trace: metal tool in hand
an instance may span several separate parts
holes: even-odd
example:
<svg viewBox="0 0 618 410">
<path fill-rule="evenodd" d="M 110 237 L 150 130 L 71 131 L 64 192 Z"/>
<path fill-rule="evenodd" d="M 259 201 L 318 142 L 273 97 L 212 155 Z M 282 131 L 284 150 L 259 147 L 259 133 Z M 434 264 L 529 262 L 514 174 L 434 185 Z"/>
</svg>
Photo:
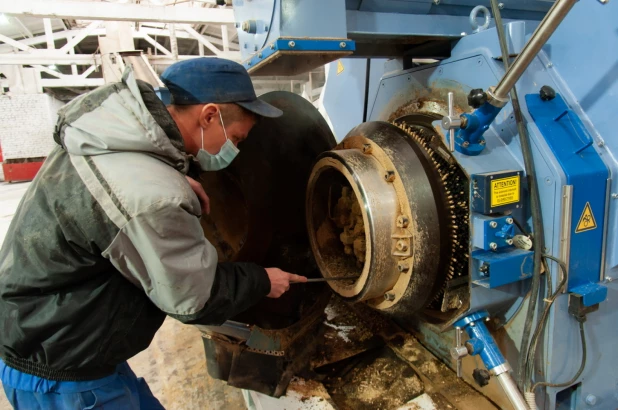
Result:
<svg viewBox="0 0 618 410">
<path fill-rule="evenodd" d="M 291 282 L 294 283 L 302 283 L 323 282 L 327 281 L 348 280 L 354 280 L 360 278 L 360 276 L 352 276 L 350 277 L 340 277 L 334 278 L 336 277 L 326 278 L 315 278 L 307 279 L 307 282 Z"/>
</svg>

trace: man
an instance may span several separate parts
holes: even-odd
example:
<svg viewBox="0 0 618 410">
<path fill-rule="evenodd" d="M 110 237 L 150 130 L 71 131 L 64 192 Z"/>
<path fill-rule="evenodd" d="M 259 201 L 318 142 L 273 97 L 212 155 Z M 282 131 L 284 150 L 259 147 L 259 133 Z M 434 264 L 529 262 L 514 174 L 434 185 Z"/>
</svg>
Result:
<svg viewBox="0 0 618 410">
<path fill-rule="evenodd" d="M 137 379 L 125 361 L 147 347 L 167 314 L 185 323 L 220 324 L 267 296 L 277 298 L 295 281 L 306 281 L 304 277 L 247 263 L 218 263 L 215 249 L 204 237 L 199 221 L 202 209 L 196 192 L 207 211 L 208 200 L 200 185 L 186 175 L 193 157 L 203 170 L 216 170 L 228 166 L 238 152 L 237 144 L 244 140 L 258 117 L 278 117 L 281 111 L 257 99 L 247 72 L 238 64 L 227 60 L 202 58 L 174 64 L 161 76 L 171 93 L 172 105 L 166 108 L 148 84 L 136 80 L 128 68 L 121 83 L 109 84 L 74 100 L 61 110 L 54 135 L 57 144 L 21 201 L 0 252 L 0 377 L 9 400 L 15 408 L 33 409 L 72 408 L 162 408 L 142 379 Z"/>
</svg>

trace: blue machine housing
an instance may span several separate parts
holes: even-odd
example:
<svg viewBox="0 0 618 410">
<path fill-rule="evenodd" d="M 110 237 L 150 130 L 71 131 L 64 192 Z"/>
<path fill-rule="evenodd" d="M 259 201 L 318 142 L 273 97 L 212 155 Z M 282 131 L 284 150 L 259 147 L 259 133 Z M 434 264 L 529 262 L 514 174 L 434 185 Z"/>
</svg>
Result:
<svg viewBox="0 0 618 410">
<path fill-rule="evenodd" d="M 618 89 L 618 30 L 618 2 L 581 1 L 577 4 L 518 82 L 521 109 L 531 142 L 539 189 L 545 236 L 545 248 L 533 250 L 558 257 L 568 263 L 568 293 L 580 295 L 585 306 L 599 305 L 597 311 L 589 314 L 585 323 L 588 361 L 583 372 L 573 386 L 537 391 L 538 408 L 588 408 L 583 399 L 589 395 L 595 396 L 598 408 L 618 408 L 618 360 L 612 348 L 617 337 L 618 285 L 612 280 L 618 277 L 618 182 L 614 176 L 618 171 L 618 141 L 614 120 Z M 340 0 L 329 2 L 321 21 L 315 18 L 322 4 L 310 12 L 302 9 L 308 21 L 298 27 L 312 26 L 309 37 L 324 38 L 337 29 L 336 36 L 355 41 L 355 58 L 339 59 L 345 70 L 337 70 L 337 61 L 329 65 L 323 97 L 324 112 L 339 140 L 361 121 L 394 121 L 400 114 L 429 113 L 437 119 L 447 115 L 447 94 L 454 91 L 456 113 L 470 115 L 465 95 L 473 88 L 487 89 L 497 84 L 504 71 L 495 27 L 472 35 L 467 16 L 472 6 L 489 1 L 442 0 L 442 8 L 431 1 Z M 475 212 L 471 217 L 470 307 L 458 320 L 485 312 L 501 326 L 497 343 L 506 360 L 516 369 L 524 316 L 533 252 L 517 249 L 497 240 L 499 250 L 486 249 L 497 232 L 486 224 L 493 220 L 500 224 L 508 215 L 486 218 Z M 525 169 L 511 103 L 498 112 L 483 113 L 488 116 L 496 115 L 491 125 L 478 134 L 466 136 L 474 151 L 460 149 L 452 154 L 468 176 L 510 170 Z M 555 299 L 539 349 L 543 351 L 543 360 L 537 363 L 537 379 L 558 383 L 571 379 L 580 366 L 582 349 L 577 322 L 569 312 L 567 293 Z M 385 58 L 394 56 L 392 49 L 371 54 L 362 39 L 406 38 L 412 35 L 452 40 L 446 58 L 433 64 L 405 69 L 405 56 L 386 62 Z M 505 2 L 504 15 L 510 52 L 518 53 L 552 3 L 531 0 Z M 244 57 L 249 61 L 263 46 L 289 34 L 282 23 L 287 3 L 292 10 L 301 0 L 256 0 L 252 3 L 273 4 L 272 12 L 279 27 L 254 38 L 239 34 Z M 438 357 L 455 366 L 447 352 L 454 343 L 452 331 L 419 321 L 418 330 Z M 525 205 L 509 214 L 531 231 L 529 211 Z M 546 84 L 558 92 L 555 100 L 541 101 L 538 90 Z M 548 264 L 553 290 L 560 284 L 561 272 L 555 263 Z M 464 358 L 464 377 L 474 386 L 470 374 L 475 365 L 473 358 Z M 499 275 L 480 276 L 483 262 L 500 271 Z M 414 48 L 413 57 L 424 58 L 431 56 Z M 522 191 L 522 204 L 529 203 L 526 190 Z M 482 150 L 472 145 L 486 140 Z"/>
</svg>

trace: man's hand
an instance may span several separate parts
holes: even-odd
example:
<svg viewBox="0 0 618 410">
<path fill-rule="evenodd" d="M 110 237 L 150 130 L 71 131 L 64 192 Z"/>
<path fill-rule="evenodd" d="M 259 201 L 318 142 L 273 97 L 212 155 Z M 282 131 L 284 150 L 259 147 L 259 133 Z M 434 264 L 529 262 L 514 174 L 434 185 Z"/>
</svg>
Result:
<svg viewBox="0 0 618 410">
<path fill-rule="evenodd" d="M 290 283 L 301 282 L 306 282 L 307 278 L 303 276 L 298 275 L 285 272 L 277 268 L 265 268 L 266 271 L 269 277 L 271 284 L 271 290 L 267 297 L 272 298 L 278 298 L 290 288 Z"/>
<path fill-rule="evenodd" d="M 201 205 L 202 210 L 202 214 L 210 214 L 210 201 L 201 184 L 192 178 L 186 175 L 186 178 L 195 194 L 196 194 Z"/>
</svg>

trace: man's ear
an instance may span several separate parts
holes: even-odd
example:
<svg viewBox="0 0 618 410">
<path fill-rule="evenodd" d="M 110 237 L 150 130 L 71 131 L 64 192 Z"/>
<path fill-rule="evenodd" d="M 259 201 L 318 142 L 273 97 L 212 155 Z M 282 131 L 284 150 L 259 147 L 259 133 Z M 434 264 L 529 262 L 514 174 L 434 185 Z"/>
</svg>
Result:
<svg viewBox="0 0 618 410">
<path fill-rule="evenodd" d="M 208 126 L 219 121 L 219 111 L 220 109 L 217 104 L 211 103 L 204 105 L 201 111 L 199 119 L 200 125 L 203 128 L 208 128 Z"/>
</svg>

